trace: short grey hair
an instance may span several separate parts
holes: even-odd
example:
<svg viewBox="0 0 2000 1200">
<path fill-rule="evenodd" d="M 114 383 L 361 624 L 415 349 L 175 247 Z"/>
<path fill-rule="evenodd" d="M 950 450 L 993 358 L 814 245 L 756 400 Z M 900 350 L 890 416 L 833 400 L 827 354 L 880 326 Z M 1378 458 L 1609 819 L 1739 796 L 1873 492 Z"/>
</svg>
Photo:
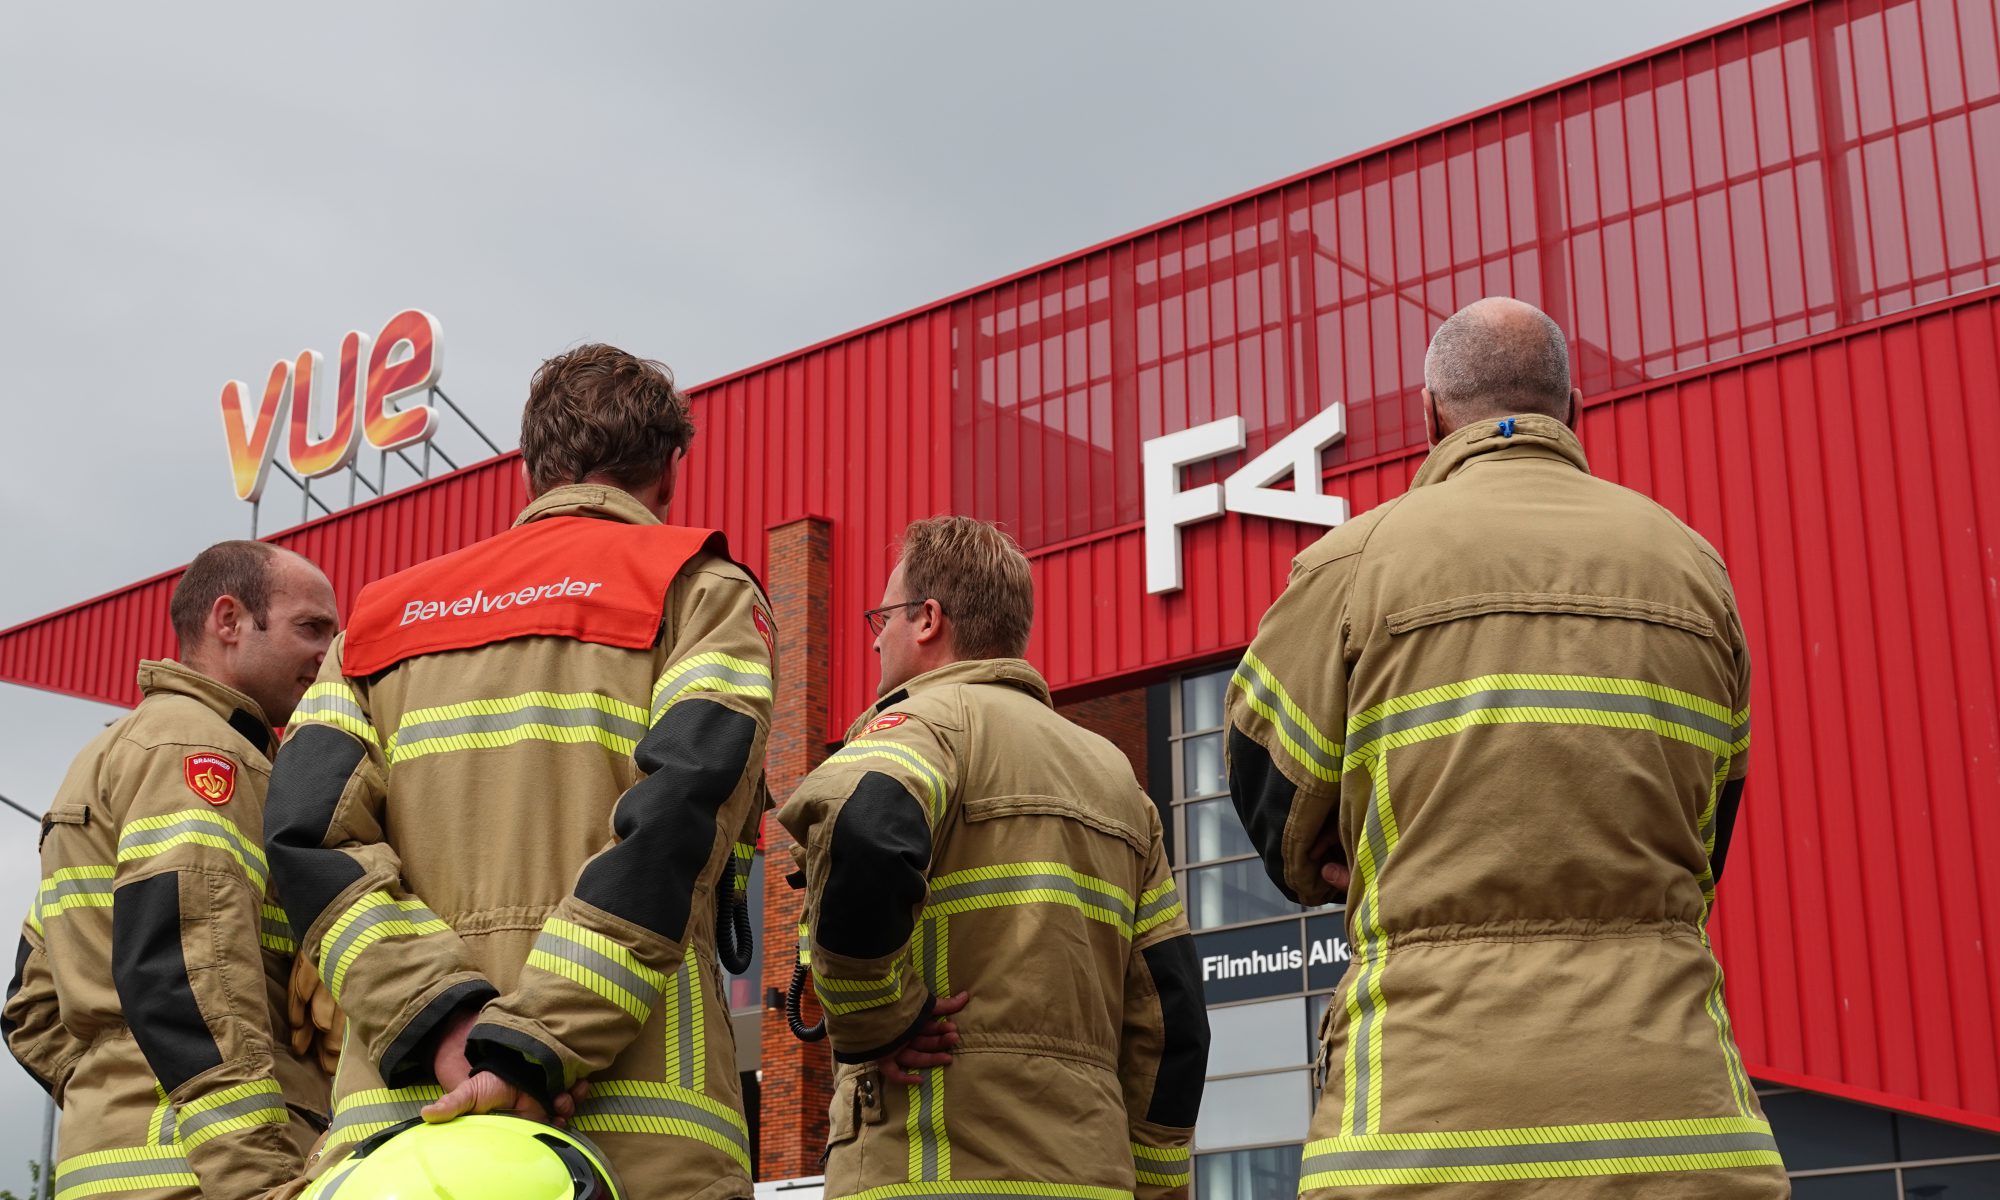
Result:
<svg viewBox="0 0 2000 1200">
<path fill-rule="evenodd" d="M 1520 302 L 1489 298 L 1463 308 L 1445 321 L 1432 338 L 1424 363 L 1425 386 L 1454 425 L 1512 414 L 1537 413 L 1562 418 L 1568 415 L 1571 376 L 1565 336 L 1559 326 L 1542 311 Z"/>
</svg>

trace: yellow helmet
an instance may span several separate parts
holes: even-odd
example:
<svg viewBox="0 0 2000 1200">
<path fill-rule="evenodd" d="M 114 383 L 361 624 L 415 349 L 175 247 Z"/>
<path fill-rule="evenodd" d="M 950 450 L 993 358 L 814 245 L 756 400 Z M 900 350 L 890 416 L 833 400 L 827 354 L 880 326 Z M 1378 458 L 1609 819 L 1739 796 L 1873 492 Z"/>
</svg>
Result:
<svg viewBox="0 0 2000 1200">
<path fill-rule="evenodd" d="M 333 1165 L 303 1193 L 302 1200 L 624 1200 L 603 1153 L 583 1138 L 541 1123 L 504 1115 L 469 1115 L 439 1125 L 408 1120 L 362 1141 L 347 1158 Z"/>
</svg>

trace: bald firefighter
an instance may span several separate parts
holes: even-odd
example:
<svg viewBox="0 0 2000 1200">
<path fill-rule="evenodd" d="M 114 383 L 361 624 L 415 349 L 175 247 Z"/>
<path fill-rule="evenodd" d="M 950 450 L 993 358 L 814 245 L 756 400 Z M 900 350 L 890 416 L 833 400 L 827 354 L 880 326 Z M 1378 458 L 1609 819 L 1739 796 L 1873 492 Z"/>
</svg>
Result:
<svg viewBox="0 0 2000 1200">
<path fill-rule="evenodd" d="M 1745 778 L 1750 664 L 1729 578 L 1714 548 L 1655 502 L 1592 476 L 1573 428 L 1578 409 L 1562 333 L 1542 312 L 1510 299 L 1479 301 L 1442 324 L 1426 356 L 1424 406 L 1435 446 L 1405 494 L 1338 528 L 1302 554 L 1230 684 L 1227 740 L 1232 798 L 1274 882 L 1307 905 L 1344 900 L 1354 957 L 1320 1032 L 1324 1089 L 1304 1154 L 1301 1194 L 1308 1197 L 1779 1197 L 1789 1194 L 1779 1155 L 1737 1051 L 1706 931 Z"/>
<path fill-rule="evenodd" d="M 715 1200 L 750 1196 L 748 1140 L 716 947 L 717 894 L 761 813 L 761 772 L 772 701 L 772 629 L 762 592 L 713 531 L 662 525 L 694 426 L 666 368 L 605 345 L 586 345 L 543 363 L 531 382 L 519 441 L 531 500 L 510 531 L 368 586 L 300 710 L 273 777 L 270 847 L 275 874 L 302 945 L 350 1019 L 327 1152 L 315 1172 L 336 1172 L 355 1143 L 402 1120 L 494 1111 L 562 1119 L 600 1143 L 630 1195 Z"/>
<path fill-rule="evenodd" d="M 1034 609 L 1028 562 L 1008 537 L 984 522 L 945 516 L 912 524 L 879 608 L 868 613 L 881 661 L 880 700 L 856 721 L 844 746 L 808 777 L 779 815 L 804 850 L 812 972 L 838 1067 L 829 1124 L 828 1197 L 952 1197 L 999 1194 L 1063 1197 L 1185 1197 L 1189 1183 L 1189 1144 L 1204 1080 L 1209 1035 L 1193 945 L 1167 862 L 1156 812 L 1118 748 L 1057 715 L 1042 677 L 1023 660 Z"/>
<path fill-rule="evenodd" d="M 140 705 L 101 733 L 75 761 L 42 823 L 42 883 L 28 919 L 1 1023 L 11 1052 L 63 1107 L 55 1194 L 222 1200 L 256 1195 L 298 1176 L 306 1152 L 328 1121 L 328 1080 L 308 1042 L 295 1054 L 286 1017 L 295 945 L 272 890 L 262 844 L 274 725 L 285 722 L 310 684 L 337 626 L 334 596 L 326 578 L 307 559 L 262 543 L 234 540 L 207 549 L 188 565 L 169 603 L 183 661 L 148 661 L 139 667 Z"/>
</svg>

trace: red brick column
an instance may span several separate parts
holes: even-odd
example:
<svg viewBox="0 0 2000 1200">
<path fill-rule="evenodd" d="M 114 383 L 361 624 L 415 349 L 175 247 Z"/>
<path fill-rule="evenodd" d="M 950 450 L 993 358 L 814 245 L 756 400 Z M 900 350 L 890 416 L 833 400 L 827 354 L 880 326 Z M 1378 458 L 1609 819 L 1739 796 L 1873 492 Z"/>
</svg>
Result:
<svg viewBox="0 0 2000 1200">
<path fill-rule="evenodd" d="M 1148 786 L 1147 706 L 1145 688 L 1137 688 L 1058 706 L 1058 711 L 1063 717 L 1109 740 L 1123 752 L 1130 761 L 1141 789 Z"/>
<path fill-rule="evenodd" d="M 827 1114 L 831 1096 L 831 1059 L 827 1043 L 802 1044 L 790 1034 L 782 1009 L 768 1006 L 773 990 L 781 998 L 789 984 L 796 959 L 797 931 L 805 893 L 791 889 L 785 878 L 793 869 L 790 836 L 772 816 L 765 820 L 764 993 L 767 1001 L 761 1028 L 761 1091 L 757 1179 L 776 1180 L 818 1174 L 827 1131 Z M 766 767 L 771 795 L 781 805 L 808 773 L 826 757 L 830 678 L 830 523 L 810 517 L 769 529 L 766 578 L 776 626 L 778 682 Z M 807 1021 L 818 1020 L 817 1003 L 807 1000 Z"/>
</svg>

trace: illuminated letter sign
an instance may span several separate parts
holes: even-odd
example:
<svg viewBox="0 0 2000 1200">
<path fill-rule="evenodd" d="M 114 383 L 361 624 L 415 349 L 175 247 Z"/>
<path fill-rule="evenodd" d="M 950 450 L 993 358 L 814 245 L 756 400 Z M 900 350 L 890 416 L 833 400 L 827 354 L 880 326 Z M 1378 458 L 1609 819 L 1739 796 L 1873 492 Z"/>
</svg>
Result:
<svg viewBox="0 0 2000 1200">
<path fill-rule="evenodd" d="M 1349 518 L 1347 501 L 1321 492 L 1321 455 L 1326 447 L 1345 436 L 1344 404 L 1334 403 L 1221 482 L 1183 490 L 1180 485 L 1181 468 L 1244 448 L 1247 428 L 1242 417 L 1227 418 L 1152 439 L 1142 445 L 1147 586 L 1149 594 L 1182 588 L 1181 527 L 1232 512 L 1335 527 Z M 1272 486 L 1289 475 L 1293 481 L 1293 491 Z"/>
<path fill-rule="evenodd" d="M 236 496 L 253 502 L 261 496 L 284 427 L 288 462 L 301 479 L 329 475 L 352 465 L 362 437 L 384 452 L 422 443 L 436 431 L 436 410 L 424 403 L 399 404 L 437 384 L 442 368 L 441 330 L 436 318 L 420 310 L 408 310 L 393 316 L 374 339 L 353 330 L 341 341 L 337 382 L 329 377 L 321 354 L 307 349 L 295 360 L 274 363 L 253 419 L 247 386 L 232 379 L 221 394 L 222 417 Z M 332 429 L 323 439 L 313 433 L 331 389 Z"/>
</svg>

